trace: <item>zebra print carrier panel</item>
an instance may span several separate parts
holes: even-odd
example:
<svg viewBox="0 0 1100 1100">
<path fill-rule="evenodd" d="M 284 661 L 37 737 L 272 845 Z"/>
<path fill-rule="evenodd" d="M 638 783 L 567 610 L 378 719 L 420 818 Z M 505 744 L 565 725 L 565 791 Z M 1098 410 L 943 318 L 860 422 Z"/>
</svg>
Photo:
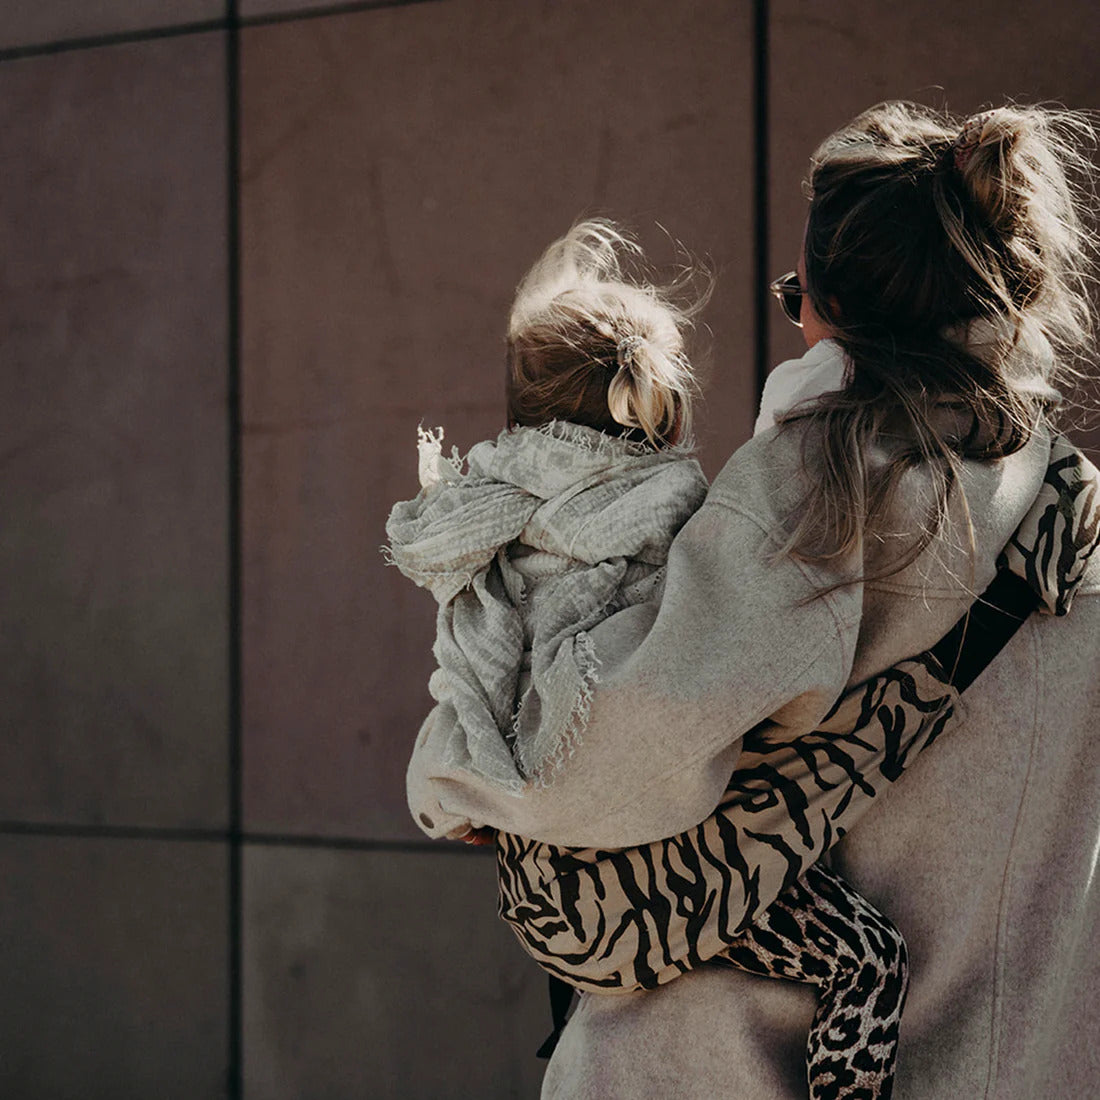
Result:
<svg viewBox="0 0 1100 1100">
<path fill-rule="evenodd" d="M 957 694 L 933 654 L 927 653 L 901 663 L 841 697 L 819 729 L 794 740 L 766 721 L 745 736 L 739 763 L 725 795 L 711 817 L 685 833 L 643 846 L 617 851 L 557 847 L 506 834 L 497 836 L 501 917 L 511 925 L 525 950 L 546 970 L 580 988 L 612 993 L 657 987 L 719 953 L 839 838 L 886 786 L 898 778 L 921 751 L 936 739 L 953 713 Z M 1063 437 L 1055 437 L 1044 486 L 998 563 L 1029 582 L 1048 613 L 1064 614 L 1100 537 L 1099 478 L 1093 465 Z"/>
<path fill-rule="evenodd" d="M 929 658 L 902 663 L 842 698 L 818 731 L 795 740 L 773 740 L 778 728 L 766 722 L 746 736 L 740 761 L 724 797 L 712 816 L 691 830 L 653 844 L 616 851 L 557 847 L 506 834 L 497 837 L 501 917 L 511 924 L 525 950 L 548 971 L 581 988 L 623 992 L 660 985 L 720 952 L 843 834 L 847 824 L 941 732 L 952 713 L 956 696 L 936 662 Z"/>
</svg>

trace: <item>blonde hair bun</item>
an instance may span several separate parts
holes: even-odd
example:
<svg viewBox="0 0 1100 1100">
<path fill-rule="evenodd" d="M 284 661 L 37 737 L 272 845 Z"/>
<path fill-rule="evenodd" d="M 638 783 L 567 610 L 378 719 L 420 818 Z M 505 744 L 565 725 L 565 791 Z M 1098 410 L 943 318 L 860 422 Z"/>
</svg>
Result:
<svg viewBox="0 0 1100 1100">
<path fill-rule="evenodd" d="M 709 296 L 709 288 L 686 301 L 687 278 L 665 287 L 649 279 L 642 250 L 634 238 L 608 219 L 594 218 L 576 223 L 565 236 L 552 243 L 524 277 L 516 293 L 508 324 L 510 420 L 517 424 L 538 424 L 553 419 L 571 420 L 604 430 L 637 429 L 656 447 L 684 440 L 690 429 L 694 375 L 684 347 L 684 333 Z"/>
</svg>

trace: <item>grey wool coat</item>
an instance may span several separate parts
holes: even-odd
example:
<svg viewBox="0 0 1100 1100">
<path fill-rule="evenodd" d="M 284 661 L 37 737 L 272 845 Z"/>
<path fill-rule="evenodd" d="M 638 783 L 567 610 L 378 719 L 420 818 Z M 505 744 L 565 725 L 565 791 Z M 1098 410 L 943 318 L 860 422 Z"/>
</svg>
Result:
<svg viewBox="0 0 1100 1100">
<path fill-rule="evenodd" d="M 432 766 L 433 716 L 421 731 L 409 778 L 419 804 L 429 797 L 441 819 L 452 815 L 559 845 L 625 847 L 672 835 L 706 818 L 722 795 L 746 731 L 768 717 L 795 736 L 815 728 L 841 691 L 936 643 L 993 577 L 997 555 L 1031 505 L 1047 468 L 1051 441 L 1040 434 L 1018 453 L 996 463 L 967 465 L 962 478 L 977 550 L 971 554 L 958 501 L 943 529 L 915 563 L 882 583 L 852 583 L 807 602 L 822 585 L 872 571 L 920 526 L 927 497 L 920 473 L 912 474 L 888 527 L 899 537 L 870 543 L 865 558 L 829 575 L 771 553 L 802 493 L 802 425 L 759 435 L 734 454 L 671 547 L 663 600 L 621 612 L 590 630 L 602 666 L 584 738 L 547 785 L 514 797 Z M 834 849 L 834 866 L 898 925 L 909 944 L 913 975 L 902 1030 L 895 1100 L 1081 1098 L 1100 1096 L 1100 616 L 1100 555 L 1094 555 L 1068 616 L 1034 615 L 963 698 L 958 719 Z M 546 1072 L 542 1095 L 550 1100 L 663 1097 L 685 1100 L 789 1100 L 805 1096 L 805 1046 L 815 1001 L 808 987 L 705 966 L 653 991 L 582 995 Z"/>
</svg>

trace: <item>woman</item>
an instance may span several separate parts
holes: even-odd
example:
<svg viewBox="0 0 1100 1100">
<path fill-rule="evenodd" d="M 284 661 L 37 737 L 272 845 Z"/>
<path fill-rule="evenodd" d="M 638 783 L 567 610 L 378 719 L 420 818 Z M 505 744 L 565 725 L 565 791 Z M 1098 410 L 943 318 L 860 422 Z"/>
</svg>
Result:
<svg viewBox="0 0 1100 1100">
<path fill-rule="evenodd" d="M 1065 172 L 1075 166 L 1071 117 L 1037 109 L 998 108 L 963 125 L 908 105 L 887 104 L 866 113 L 823 144 L 814 157 L 803 263 L 801 319 L 807 340 L 841 356 L 845 382 L 737 452 L 671 548 L 663 602 L 626 610 L 589 632 L 602 666 L 584 739 L 547 785 L 503 801 L 431 758 L 438 731 L 426 722 L 409 777 L 418 805 L 430 792 L 441 828 L 452 814 L 554 844 L 626 848 L 690 829 L 712 813 L 741 754 L 743 734 L 767 720 L 772 738 L 815 730 L 840 694 L 937 641 L 988 583 L 1050 476 L 1056 386 L 1090 345 L 1083 277 L 1089 246 Z M 1100 640 L 1100 558 L 1093 558 L 1066 620 L 1034 615 L 965 697 L 962 721 L 888 798 L 889 811 L 875 815 L 836 849 L 838 868 L 896 921 L 909 943 L 913 977 L 899 1060 L 897 1097 L 1093 1095 L 1100 1084 L 1100 1031 L 1091 1010 L 1100 989 L 1100 897 L 1095 883 L 1100 795 L 1100 689 L 1094 686 Z M 547 1071 L 544 1097 L 804 1097 L 801 1053 L 814 1005 L 808 990 L 703 966 L 653 992 L 583 996 Z M 755 879 L 759 905 L 778 894 L 790 869 L 778 845 L 769 865 L 765 837 Z M 1089 513 L 1067 550 L 1084 559 L 1096 541 L 1092 487 L 1078 501 Z"/>
</svg>

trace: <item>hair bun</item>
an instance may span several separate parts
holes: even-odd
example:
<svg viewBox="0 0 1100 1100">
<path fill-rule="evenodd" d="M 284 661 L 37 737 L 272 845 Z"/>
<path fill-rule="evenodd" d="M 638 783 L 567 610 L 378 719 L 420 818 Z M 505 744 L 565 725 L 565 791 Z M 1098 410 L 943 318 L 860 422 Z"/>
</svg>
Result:
<svg viewBox="0 0 1100 1100">
<path fill-rule="evenodd" d="M 994 112 L 988 111 L 969 118 L 961 128 L 953 146 L 953 158 L 955 169 L 961 173 L 965 171 L 967 165 L 982 139 L 985 126 Z"/>
<path fill-rule="evenodd" d="M 695 274 L 691 269 L 667 287 L 655 283 L 636 242 L 608 220 L 596 218 L 580 222 L 547 249 L 519 285 L 509 321 L 509 423 L 538 425 L 556 417 L 624 435 L 619 429 L 638 430 L 656 447 L 688 439 L 695 381 L 682 336 L 710 295 L 710 278 L 699 293 L 690 293 Z"/>
<path fill-rule="evenodd" d="M 1056 166 L 1045 163 L 1050 160 L 1049 137 L 1045 132 L 1045 120 L 1041 111 L 1026 108 L 1000 107 L 973 116 L 964 123 L 954 144 L 954 166 L 988 224 L 1002 234 L 1011 234 L 1026 218 L 1026 209 L 1041 184 L 1041 176 Z"/>
</svg>

